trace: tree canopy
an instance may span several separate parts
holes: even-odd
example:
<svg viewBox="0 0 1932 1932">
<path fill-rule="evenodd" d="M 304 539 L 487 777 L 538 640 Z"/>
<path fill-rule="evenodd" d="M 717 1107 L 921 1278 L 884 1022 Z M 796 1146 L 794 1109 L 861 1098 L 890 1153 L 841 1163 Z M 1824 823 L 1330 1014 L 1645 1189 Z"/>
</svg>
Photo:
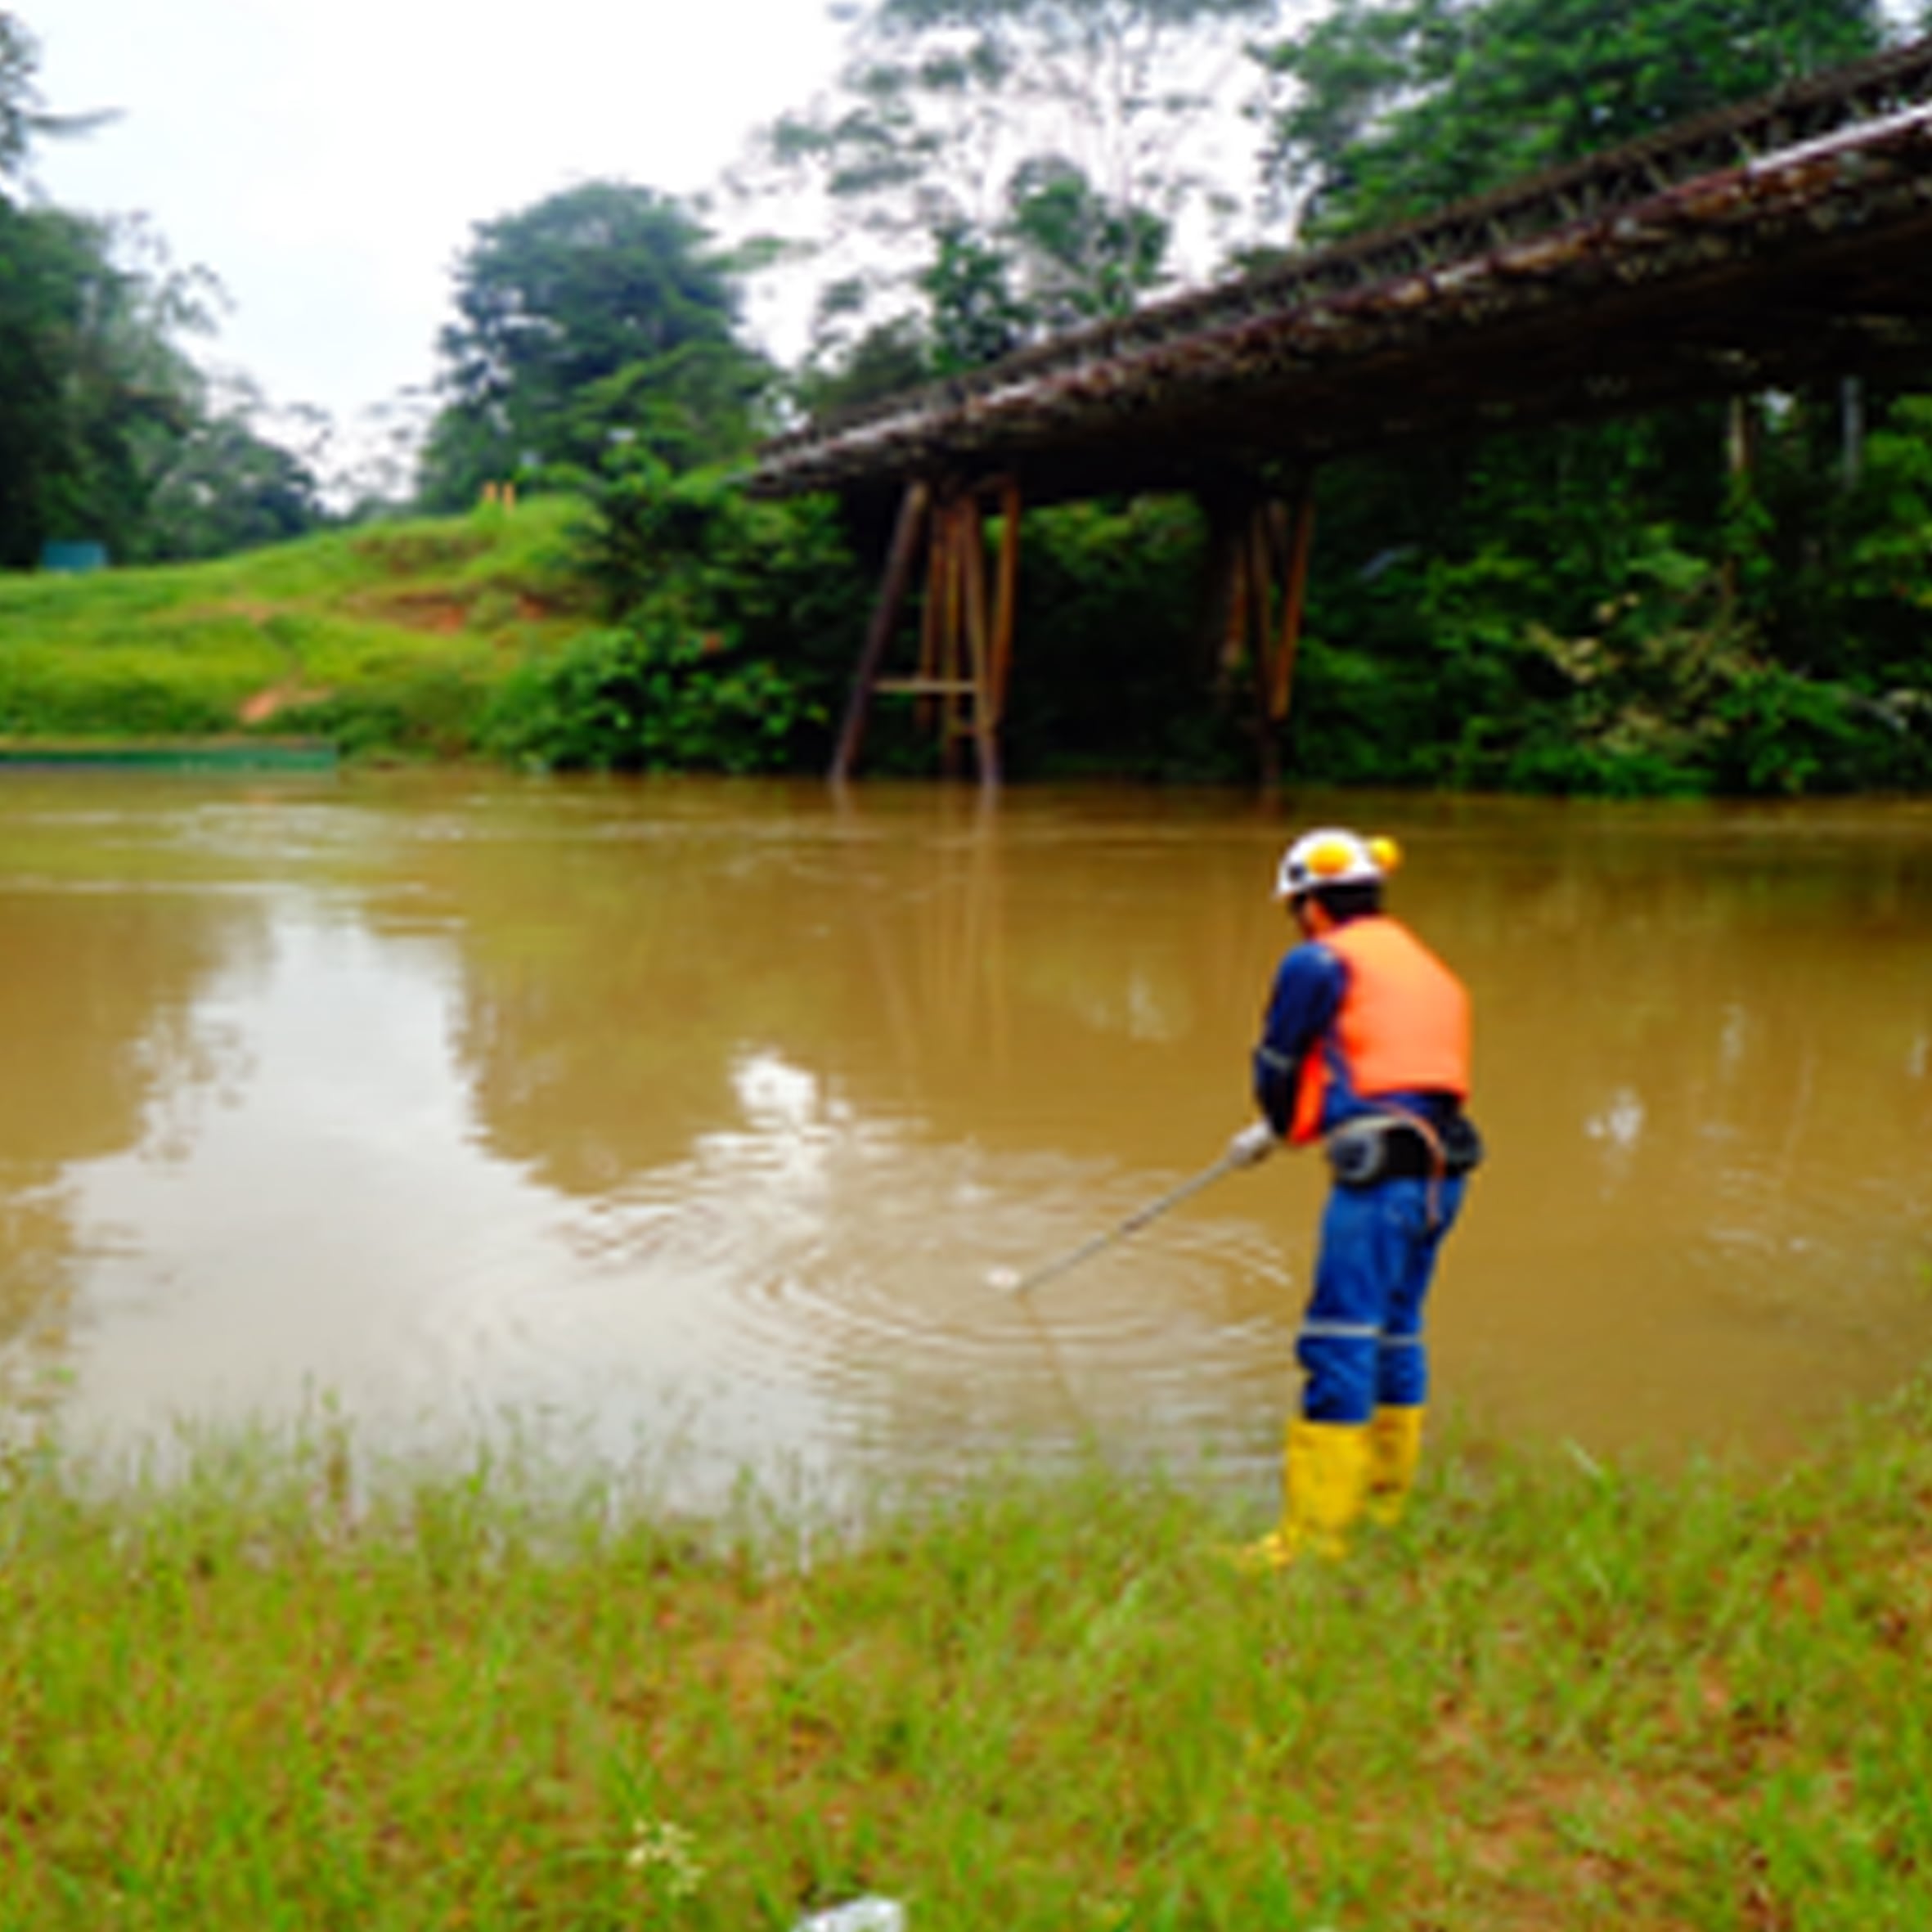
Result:
<svg viewBox="0 0 1932 1932">
<path fill-rule="evenodd" d="M 731 276 L 698 221 L 673 201 L 645 187 L 598 181 L 564 190 L 522 211 L 480 224 L 456 272 L 456 319 L 441 335 L 443 404 L 431 429 L 424 464 L 423 496 L 432 507 L 455 508 L 470 502 L 483 482 L 568 469 L 595 473 L 628 448 L 681 468 L 740 452 L 753 434 L 753 406 L 770 372 L 737 336 L 738 295 Z"/>
<path fill-rule="evenodd" d="M 1272 161 L 1277 180 L 1316 236 L 1356 231 L 1411 217 L 1665 127 L 1718 106 L 1758 95 L 1795 76 L 1862 56 L 1879 45 L 1884 22 L 1875 0 L 1338 0 L 1338 4 L 1269 52 L 1269 64 L 1291 83 L 1292 99 L 1277 120 Z"/>
</svg>

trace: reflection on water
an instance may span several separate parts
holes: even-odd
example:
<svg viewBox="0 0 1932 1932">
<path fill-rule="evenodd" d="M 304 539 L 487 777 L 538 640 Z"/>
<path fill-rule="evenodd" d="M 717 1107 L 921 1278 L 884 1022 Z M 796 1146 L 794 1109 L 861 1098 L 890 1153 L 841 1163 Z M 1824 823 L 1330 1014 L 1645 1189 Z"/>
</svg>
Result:
<svg viewBox="0 0 1932 1932">
<path fill-rule="evenodd" d="M 1206 1163 L 1246 1115 L 1246 1051 L 1286 925 L 1267 892 L 1291 815 L 1231 798 L 1108 790 L 977 798 L 878 786 L 839 803 L 815 786 L 555 784 L 416 774 L 260 788 L 92 778 L 0 784 L 0 1396 L 15 1408 L 52 1402 L 74 1431 L 126 1440 L 180 1416 L 294 1415 L 326 1395 L 381 1439 L 416 1445 L 537 1418 L 603 1453 L 667 1453 L 683 1494 L 705 1501 L 748 1467 L 822 1481 L 1099 1441 L 1112 1453 L 1268 1461 L 1283 1408 L 1321 1176 L 1309 1159 L 1241 1175 L 1022 1303 L 988 1291 L 987 1271 L 1054 1256 Z M 1445 1261 L 1435 1325 L 1441 1386 L 1489 1427 L 1620 1451 L 1786 1448 L 1844 1401 L 1895 1385 L 1932 1337 L 1932 816 L 1925 807 L 1608 808 L 1406 798 L 1346 806 L 1406 842 L 1398 905 L 1466 973 L 1479 1004 L 1479 1112 L 1494 1152 Z"/>
<path fill-rule="evenodd" d="M 11 863 L 0 877 L 0 1402 L 32 1413 L 43 1400 L 67 1346 L 88 1248 L 116 1238 L 112 1229 L 88 1229 L 77 1217 L 74 1171 L 138 1139 L 164 1150 L 187 1134 L 198 1096 L 216 1081 L 224 1064 L 219 1037 L 195 1023 L 190 1005 L 196 985 L 223 953 L 246 949 L 249 934 L 227 905 L 201 905 L 186 919 L 168 898 L 139 888 L 100 891 L 89 883 L 36 876 L 34 848 L 25 840 L 8 841 Z"/>
</svg>

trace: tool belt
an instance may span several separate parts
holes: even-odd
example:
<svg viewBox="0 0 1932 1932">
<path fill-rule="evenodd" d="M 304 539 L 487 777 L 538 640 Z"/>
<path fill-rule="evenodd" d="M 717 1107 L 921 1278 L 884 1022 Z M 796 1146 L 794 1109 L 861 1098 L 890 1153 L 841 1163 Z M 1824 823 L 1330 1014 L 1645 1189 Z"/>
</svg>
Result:
<svg viewBox="0 0 1932 1932">
<path fill-rule="evenodd" d="M 1480 1164 L 1485 1151 L 1482 1138 L 1472 1121 L 1458 1111 L 1438 1126 L 1420 1114 L 1391 1110 L 1352 1119 L 1325 1136 L 1324 1150 L 1337 1184 L 1360 1188 L 1402 1177 L 1437 1180 L 1463 1175 Z"/>
</svg>

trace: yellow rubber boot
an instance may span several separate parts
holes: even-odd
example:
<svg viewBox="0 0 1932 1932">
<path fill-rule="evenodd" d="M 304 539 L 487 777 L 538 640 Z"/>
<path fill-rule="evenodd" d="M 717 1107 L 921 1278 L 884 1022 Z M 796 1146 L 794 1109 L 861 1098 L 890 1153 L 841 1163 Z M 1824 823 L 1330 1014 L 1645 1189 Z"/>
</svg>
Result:
<svg viewBox="0 0 1932 1932">
<path fill-rule="evenodd" d="M 1288 1424 L 1284 1461 L 1284 1511 L 1278 1528 L 1239 1552 L 1239 1560 L 1244 1568 L 1259 1570 L 1282 1568 L 1305 1553 L 1334 1561 L 1346 1555 L 1347 1532 L 1362 1511 L 1369 1470 L 1369 1429 L 1364 1425 L 1325 1423 L 1297 1418 Z"/>
<path fill-rule="evenodd" d="M 1386 1527 L 1399 1522 L 1414 1483 L 1421 1453 L 1424 1410 L 1420 1405 L 1378 1408 L 1368 1427 L 1368 1458 L 1364 1513 L 1370 1521 Z"/>
</svg>

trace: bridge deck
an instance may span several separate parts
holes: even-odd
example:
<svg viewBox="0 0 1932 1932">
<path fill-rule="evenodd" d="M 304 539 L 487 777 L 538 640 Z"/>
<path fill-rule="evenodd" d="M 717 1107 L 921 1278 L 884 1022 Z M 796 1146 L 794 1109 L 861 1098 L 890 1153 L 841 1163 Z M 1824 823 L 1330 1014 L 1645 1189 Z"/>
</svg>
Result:
<svg viewBox="0 0 1932 1932">
<path fill-rule="evenodd" d="M 1225 476 L 1309 466 L 1344 451 L 1541 420 L 1597 415 L 1888 366 L 1932 367 L 1932 39 L 1926 39 L 1402 227 L 1293 258 L 1275 267 L 1044 344 L 987 367 L 799 430 L 766 444 L 748 483 L 755 493 L 892 492 L 914 478 L 1014 478 L 1030 502 L 1127 490 L 1208 487 Z"/>
</svg>

